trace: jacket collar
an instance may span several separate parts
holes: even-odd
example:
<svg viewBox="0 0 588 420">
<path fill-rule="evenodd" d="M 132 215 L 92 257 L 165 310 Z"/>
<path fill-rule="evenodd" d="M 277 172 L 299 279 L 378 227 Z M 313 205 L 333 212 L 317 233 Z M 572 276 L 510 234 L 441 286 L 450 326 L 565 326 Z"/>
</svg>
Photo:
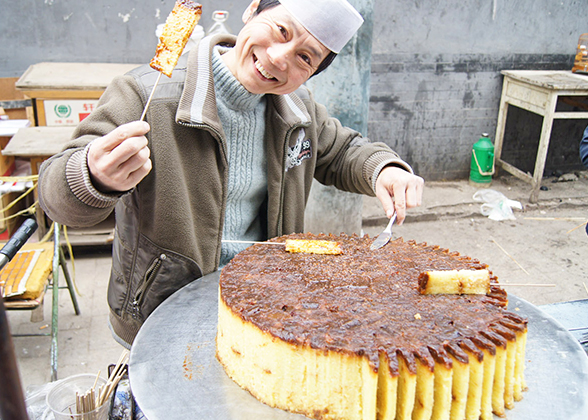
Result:
<svg viewBox="0 0 588 420">
<path fill-rule="evenodd" d="M 189 50 L 186 79 L 176 115 L 176 122 L 191 125 L 208 125 L 219 132 L 223 132 L 217 112 L 211 59 L 213 47 L 219 44 L 231 46 L 235 45 L 236 37 L 231 35 L 221 34 L 203 38 L 197 47 Z M 301 98 L 295 92 L 287 95 L 267 95 L 273 102 L 274 109 L 288 126 L 300 125 L 306 126 L 310 124 L 311 118 Z"/>
</svg>

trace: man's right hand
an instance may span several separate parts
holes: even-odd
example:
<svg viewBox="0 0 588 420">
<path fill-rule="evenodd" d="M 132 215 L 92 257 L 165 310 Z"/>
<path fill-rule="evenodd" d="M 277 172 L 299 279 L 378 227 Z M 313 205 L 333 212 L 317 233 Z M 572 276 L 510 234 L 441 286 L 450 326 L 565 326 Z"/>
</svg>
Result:
<svg viewBox="0 0 588 420">
<path fill-rule="evenodd" d="M 88 167 L 95 187 L 102 192 L 126 191 L 135 187 L 150 171 L 152 167 L 146 134 L 150 129 L 149 124 L 143 121 L 135 121 L 118 127 L 108 134 L 93 141 L 88 152 Z"/>
</svg>

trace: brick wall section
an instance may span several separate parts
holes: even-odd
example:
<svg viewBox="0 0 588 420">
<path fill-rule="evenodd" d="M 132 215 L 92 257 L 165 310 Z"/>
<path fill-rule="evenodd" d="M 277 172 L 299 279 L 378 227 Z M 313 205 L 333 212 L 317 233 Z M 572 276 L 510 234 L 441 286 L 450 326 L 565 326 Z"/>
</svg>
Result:
<svg viewBox="0 0 588 420">
<path fill-rule="evenodd" d="M 502 83 L 500 71 L 504 69 L 570 69 L 579 35 L 588 31 L 586 23 L 586 0 L 454 0 L 434 1 L 412 0 L 373 0 L 372 66 L 368 134 L 372 139 L 384 141 L 397 150 L 428 180 L 467 178 L 469 171 L 471 147 L 484 131 L 494 136 Z M 174 1 L 144 0 L 139 8 L 133 0 L 86 2 L 82 11 L 77 0 L 44 1 L 23 0 L 2 3 L 0 27 L 11 28 L 0 47 L 0 77 L 18 77 L 32 64 L 43 61 L 145 63 L 152 58 L 156 47 L 155 27 L 165 21 Z M 574 124 L 563 122 L 556 124 L 546 172 L 579 167 L 577 145 L 587 121 L 579 121 Z M 534 117 L 514 113 L 507 123 L 507 136 L 512 135 L 517 139 L 512 146 L 506 145 L 504 157 L 520 161 L 521 167 L 532 168 L 534 160 L 532 143 L 536 122 L 528 120 Z M 210 27 L 212 10 L 230 10 L 229 26 L 235 34 L 242 26 L 241 15 L 251 0 L 201 0 L 204 12 L 200 24 L 205 28 Z"/>
</svg>

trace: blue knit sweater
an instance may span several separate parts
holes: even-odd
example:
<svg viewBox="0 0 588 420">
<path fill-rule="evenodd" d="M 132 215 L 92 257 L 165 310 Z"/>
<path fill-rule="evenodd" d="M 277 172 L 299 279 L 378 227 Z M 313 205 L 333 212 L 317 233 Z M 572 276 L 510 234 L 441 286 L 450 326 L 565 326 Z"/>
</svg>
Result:
<svg viewBox="0 0 588 420">
<path fill-rule="evenodd" d="M 221 56 L 222 50 L 217 47 L 213 53 L 212 62 L 218 114 L 224 131 L 229 167 L 227 202 L 223 232 L 223 239 L 254 241 L 263 240 L 260 216 L 260 208 L 267 193 L 267 174 L 266 155 L 264 147 L 265 114 L 266 102 L 264 95 L 252 94 L 240 84 L 223 62 Z M 239 252 L 246 248 L 247 244 L 222 243 L 220 266 L 224 266 Z"/>
</svg>

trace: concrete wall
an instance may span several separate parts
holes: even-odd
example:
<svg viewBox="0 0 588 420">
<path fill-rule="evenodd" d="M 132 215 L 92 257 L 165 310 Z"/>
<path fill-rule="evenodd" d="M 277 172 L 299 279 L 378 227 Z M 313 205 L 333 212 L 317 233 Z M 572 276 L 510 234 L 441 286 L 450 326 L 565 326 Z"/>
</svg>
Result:
<svg viewBox="0 0 588 420">
<path fill-rule="evenodd" d="M 579 35 L 588 31 L 586 16 L 588 4 L 585 0 L 447 0 L 443 1 L 423 0 L 375 1 L 369 133 L 372 139 L 386 142 L 410 162 L 418 173 L 432 180 L 464 178 L 468 176 L 472 145 L 478 140 L 483 131 L 494 137 L 502 84 L 501 69 L 571 69 Z M 533 168 L 541 121 L 540 117 L 515 109 L 509 116 L 503 158 L 529 172 Z M 546 172 L 579 168 L 578 145 L 583 129 L 588 123 L 584 121 L 559 122 L 555 124 Z"/>
<path fill-rule="evenodd" d="M 500 71 L 504 69 L 570 69 L 579 35 L 588 31 L 586 20 L 587 0 L 374 0 L 371 88 L 368 131 L 369 138 L 386 142 L 410 162 L 417 172 L 429 180 L 467 178 L 469 171 L 471 147 L 484 131 L 494 135 L 502 82 Z M 157 40 L 154 34 L 156 25 L 163 22 L 174 5 L 174 0 L 144 0 L 140 2 L 125 0 L 0 0 L 0 77 L 19 77 L 29 65 L 43 61 L 146 63 L 153 56 Z M 532 170 L 538 132 L 537 116 L 514 111 L 507 124 L 507 138 L 514 140 L 506 144 L 503 157 L 527 170 Z M 582 132 L 588 121 L 556 122 L 546 171 L 580 169 L 577 147 Z M 229 27 L 236 33 L 242 26 L 240 17 L 249 0 L 201 0 L 205 12 L 200 24 L 208 29 L 212 10 L 230 9 Z"/>
<path fill-rule="evenodd" d="M 45 61 L 60 62 L 101 62 L 144 63 L 150 60 L 154 54 L 157 41 L 155 31 L 157 24 L 164 23 L 176 0 L 17 0 L 0 0 L 0 77 L 18 77 L 32 64 Z M 242 27 L 241 15 L 249 1 L 245 0 L 232 1 L 228 0 L 199 0 L 203 7 L 203 14 L 200 23 L 206 30 L 212 23 L 211 15 L 214 10 L 227 10 L 236 12 L 230 13 L 228 24 L 232 30 L 237 31 Z"/>
</svg>

